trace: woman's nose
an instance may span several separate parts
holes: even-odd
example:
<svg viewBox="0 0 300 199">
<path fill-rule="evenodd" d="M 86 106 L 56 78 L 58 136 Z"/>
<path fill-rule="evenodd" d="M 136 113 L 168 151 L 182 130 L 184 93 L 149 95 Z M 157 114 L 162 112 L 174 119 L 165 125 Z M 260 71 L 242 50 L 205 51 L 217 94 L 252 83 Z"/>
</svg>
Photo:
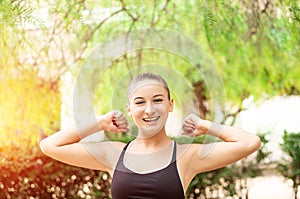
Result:
<svg viewBox="0 0 300 199">
<path fill-rule="evenodd" d="M 146 103 L 145 112 L 147 114 L 151 115 L 151 114 L 154 110 L 154 108 L 152 104 L 153 103 L 148 102 L 150 103 Z"/>
</svg>

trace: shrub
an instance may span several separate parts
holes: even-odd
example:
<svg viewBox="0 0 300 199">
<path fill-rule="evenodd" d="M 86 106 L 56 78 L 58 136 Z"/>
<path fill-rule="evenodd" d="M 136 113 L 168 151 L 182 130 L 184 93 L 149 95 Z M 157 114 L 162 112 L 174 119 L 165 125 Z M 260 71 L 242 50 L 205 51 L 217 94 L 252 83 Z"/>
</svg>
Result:
<svg viewBox="0 0 300 199">
<path fill-rule="evenodd" d="M 296 199 L 297 197 L 298 186 L 300 185 L 300 132 L 298 133 L 292 133 L 285 131 L 284 132 L 283 138 L 283 142 L 281 145 L 282 150 L 286 153 L 287 157 L 282 160 L 283 161 L 279 163 L 279 165 L 278 169 L 281 174 L 290 179 L 293 180 L 293 185 L 295 196 Z"/>
<path fill-rule="evenodd" d="M 37 145 L 28 150 L 17 147 L 10 148 L 10 153 L 1 153 L 2 160 L 0 166 L 1 171 L 0 176 L 0 198 L 39 198 L 43 199 L 54 198 L 110 198 L 110 178 L 108 173 L 100 171 L 98 171 L 71 166 L 57 161 L 42 154 Z"/>
</svg>

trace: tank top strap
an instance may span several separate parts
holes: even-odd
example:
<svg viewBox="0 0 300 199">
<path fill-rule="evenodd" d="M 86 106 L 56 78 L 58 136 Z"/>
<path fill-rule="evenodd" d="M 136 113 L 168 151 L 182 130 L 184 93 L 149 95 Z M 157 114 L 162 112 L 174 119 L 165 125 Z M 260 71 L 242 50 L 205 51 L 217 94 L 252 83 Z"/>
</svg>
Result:
<svg viewBox="0 0 300 199">
<path fill-rule="evenodd" d="M 124 153 L 126 151 L 128 147 L 131 142 L 130 140 L 124 147 L 123 149 Z"/>
<path fill-rule="evenodd" d="M 123 148 L 121 153 L 119 157 L 118 164 L 122 162 L 123 162 L 124 156 L 127 149 L 131 141 L 129 141 Z"/>
<path fill-rule="evenodd" d="M 175 162 L 176 161 L 176 157 L 177 145 L 175 141 L 173 141 L 173 146 L 172 159 L 171 163 Z"/>
</svg>

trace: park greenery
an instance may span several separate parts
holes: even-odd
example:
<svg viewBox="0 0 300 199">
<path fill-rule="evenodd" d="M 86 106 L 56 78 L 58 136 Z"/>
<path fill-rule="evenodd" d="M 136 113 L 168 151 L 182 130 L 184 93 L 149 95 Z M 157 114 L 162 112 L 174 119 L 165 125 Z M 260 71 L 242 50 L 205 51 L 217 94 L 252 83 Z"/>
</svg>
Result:
<svg viewBox="0 0 300 199">
<path fill-rule="evenodd" d="M 65 74 L 71 74 L 75 77 L 86 59 L 99 44 L 119 33 L 129 32 L 143 28 L 161 28 L 175 30 L 197 42 L 214 62 L 222 78 L 225 95 L 225 105 L 222 109 L 223 123 L 230 120 L 233 124 L 238 113 L 245 109 L 241 104 L 246 98 L 253 96 L 255 101 L 264 100 L 277 96 L 300 95 L 300 42 L 300 3 L 296 0 L 276 0 L 226 1 L 221 0 L 205 1 L 153 0 L 149 1 L 129 0 L 107 0 L 97 1 L 83 0 L 65 1 L 41 0 L 37 1 L 17 0 L 0 0 L 0 7 L 0 119 L 0 198 L 110 198 L 110 177 L 104 172 L 85 169 L 69 166 L 46 157 L 41 152 L 38 144 L 41 139 L 59 130 L 61 123 L 62 81 Z M 271 152 L 264 147 L 268 141 L 265 132 L 261 132 L 262 146 L 257 153 L 236 164 L 211 172 L 200 174 L 192 181 L 187 193 L 188 198 L 218 198 L 222 196 L 212 194 L 221 187 L 225 190 L 226 195 L 241 198 L 247 193 L 246 179 L 262 174 L 263 169 L 275 164 L 280 174 L 293 180 L 295 191 L 300 183 L 299 152 L 299 132 L 284 132 L 282 148 L 288 158 L 278 163 L 267 165 L 265 160 Z M 212 119 L 214 115 L 209 91 L 203 78 L 195 74 L 195 69 L 185 60 L 171 53 L 154 49 L 141 49 L 125 54 L 115 60 L 102 76 L 102 80 L 96 92 L 95 109 L 100 114 L 110 110 L 112 94 L 123 95 L 115 92 L 114 83 L 125 74 L 130 74 L 136 66 L 154 64 L 171 68 L 183 76 L 196 94 L 197 107 L 203 118 Z M 108 137 L 126 142 L 131 138 L 125 135 L 117 136 L 107 133 Z M 179 89 L 176 95 L 184 95 L 186 91 Z M 123 103 L 121 96 L 115 104 Z M 182 103 L 182 110 L 188 105 Z M 202 142 L 201 138 L 194 141 Z"/>
</svg>

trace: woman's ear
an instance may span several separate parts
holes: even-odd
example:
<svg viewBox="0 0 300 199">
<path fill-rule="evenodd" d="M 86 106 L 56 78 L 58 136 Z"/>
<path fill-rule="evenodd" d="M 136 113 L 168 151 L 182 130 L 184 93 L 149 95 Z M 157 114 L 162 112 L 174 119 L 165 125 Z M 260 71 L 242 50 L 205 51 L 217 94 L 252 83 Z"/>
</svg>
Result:
<svg viewBox="0 0 300 199">
<path fill-rule="evenodd" d="M 170 107 L 169 112 L 172 112 L 174 107 L 174 100 L 172 99 L 168 100 L 170 101 Z"/>
<path fill-rule="evenodd" d="M 129 101 L 126 105 L 126 109 L 127 109 L 128 116 L 131 116 L 130 108 L 129 103 Z"/>
</svg>

